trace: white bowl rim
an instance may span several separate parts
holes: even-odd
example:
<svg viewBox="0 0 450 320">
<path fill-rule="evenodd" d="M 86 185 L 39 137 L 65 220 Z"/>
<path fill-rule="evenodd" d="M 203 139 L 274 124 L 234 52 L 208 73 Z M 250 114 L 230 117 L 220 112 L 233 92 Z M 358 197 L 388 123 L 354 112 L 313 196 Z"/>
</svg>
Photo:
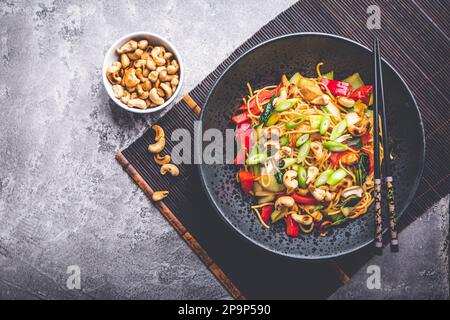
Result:
<svg viewBox="0 0 450 320">
<path fill-rule="evenodd" d="M 182 59 L 178 51 L 174 45 L 168 40 L 164 37 L 160 35 L 154 33 L 143 31 L 139 31 L 126 34 L 120 38 L 110 47 L 105 55 L 102 70 L 102 75 L 103 83 L 108 94 L 111 99 L 121 108 L 130 112 L 143 114 L 156 112 L 165 108 L 172 104 L 172 103 L 178 95 L 181 89 L 183 82 L 184 78 L 184 74 L 183 65 Z M 156 107 L 144 109 L 133 108 L 129 107 L 114 96 L 114 94 L 112 93 L 112 86 L 106 76 L 106 69 L 110 66 L 107 62 L 108 58 L 113 55 L 117 47 L 129 40 L 135 38 L 144 37 L 152 37 L 157 39 L 169 47 L 170 51 L 173 53 L 177 60 L 179 65 L 179 83 L 176 89 L 171 98 L 161 105 Z M 111 91 L 110 91 L 107 86 L 111 87 Z"/>
</svg>

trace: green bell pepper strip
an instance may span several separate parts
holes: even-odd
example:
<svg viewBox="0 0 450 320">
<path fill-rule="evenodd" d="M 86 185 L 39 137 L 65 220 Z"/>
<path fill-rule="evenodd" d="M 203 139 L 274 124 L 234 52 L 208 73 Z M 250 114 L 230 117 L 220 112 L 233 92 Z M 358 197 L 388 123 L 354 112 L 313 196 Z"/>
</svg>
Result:
<svg viewBox="0 0 450 320">
<path fill-rule="evenodd" d="M 279 169 L 283 170 L 288 168 L 296 163 L 297 159 L 293 158 L 283 158 L 285 159 L 281 159 L 279 165 Z"/>
<path fill-rule="evenodd" d="M 246 164 L 249 165 L 255 165 L 264 162 L 267 158 L 266 154 L 260 153 L 255 153 L 257 154 L 253 154 L 249 155 L 246 161 Z"/>
<path fill-rule="evenodd" d="M 303 165 L 299 165 L 297 170 L 299 186 L 303 189 L 306 189 L 307 187 L 306 181 L 307 179 L 307 172 L 304 166 Z"/>
<path fill-rule="evenodd" d="M 280 112 L 286 111 L 293 107 L 299 100 L 298 98 L 294 98 L 290 99 L 284 100 L 278 103 L 275 107 L 275 111 Z"/>
<path fill-rule="evenodd" d="M 289 143 L 289 139 L 288 136 L 284 135 L 285 136 L 281 136 L 279 139 L 279 142 L 280 146 L 284 146 L 288 144 Z"/>
<path fill-rule="evenodd" d="M 322 75 L 324 77 L 331 80 L 334 80 L 334 71 L 331 71 L 327 73 Z"/>
<path fill-rule="evenodd" d="M 330 118 L 327 116 L 322 116 L 322 118 L 320 124 L 319 131 L 321 135 L 324 135 L 327 131 L 329 127 L 330 123 Z"/>
<path fill-rule="evenodd" d="M 305 143 L 309 138 L 309 133 L 308 135 L 307 133 L 302 135 L 297 139 L 296 144 L 296 146 L 299 147 Z"/>
<path fill-rule="evenodd" d="M 342 180 L 347 176 L 347 172 L 344 170 L 340 168 L 330 175 L 326 181 L 329 185 L 333 186 L 340 182 Z"/>
<path fill-rule="evenodd" d="M 353 91 L 354 90 L 355 90 L 365 85 L 364 84 L 364 83 L 359 74 L 360 73 L 354 73 L 342 81 L 346 82 L 351 85 Z"/>
<path fill-rule="evenodd" d="M 299 116 L 297 117 L 296 117 L 286 123 L 285 126 L 286 129 L 291 130 L 295 128 L 301 124 L 305 119 L 305 117 L 303 116 Z"/>
<path fill-rule="evenodd" d="M 278 221 L 282 218 L 284 217 L 284 215 L 282 211 L 278 210 L 275 210 L 271 213 L 270 218 L 273 224 L 274 223 Z"/>
<path fill-rule="evenodd" d="M 268 119 L 265 124 L 267 126 L 271 126 L 277 123 L 280 118 L 280 115 L 277 113 L 272 113 Z"/>
<path fill-rule="evenodd" d="M 308 140 L 301 146 L 298 152 L 297 159 L 297 163 L 300 163 L 304 161 L 309 153 L 311 144 L 311 142 L 312 141 Z"/>
<path fill-rule="evenodd" d="M 323 143 L 323 146 L 328 150 L 334 152 L 342 152 L 348 149 L 348 148 L 346 145 L 339 142 L 333 141 L 330 140 Z"/>
<path fill-rule="evenodd" d="M 338 138 L 343 134 L 347 127 L 347 120 L 345 119 L 341 121 L 336 125 L 335 125 L 330 136 L 330 140 L 335 140 Z"/>
<path fill-rule="evenodd" d="M 267 104 L 264 109 L 259 119 L 259 122 L 264 124 L 267 125 L 267 122 L 274 109 L 273 102 L 276 97 L 276 95 L 274 95 Z"/>
<path fill-rule="evenodd" d="M 319 186 L 324 185 L 327 181 L 327 180 L 334 172 L 334 170 L 330 169 L 323 171 L 317 178 L 315 182 L 314 181 L 314 186 L 318 187 Z"/>
</svg>

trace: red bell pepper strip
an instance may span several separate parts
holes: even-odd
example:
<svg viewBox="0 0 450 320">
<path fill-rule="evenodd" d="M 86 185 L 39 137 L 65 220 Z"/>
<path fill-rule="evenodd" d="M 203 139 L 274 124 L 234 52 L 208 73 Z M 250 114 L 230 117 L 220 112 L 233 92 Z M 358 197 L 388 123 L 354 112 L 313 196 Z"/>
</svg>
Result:
<svg viewBox="0 0 450 320">
<path fill-rule="evenodd" d="M 251 136 L 252 130 L 251 123 L 249 120 L 248 122 L 244 122 L 237 125 L 236 134 L 236 141 L 240 141 L 241 146 L 245 147 L 245 150 L 249 151 L 250 149 Z"/>
<path fill-rule="evenodd" d="M 236 157 L 234 161 L 234 164 L 237 165 L 243 165 L 245 163 L 246 157 L 245 158 L 246 154 L 245 149 L 240 149 L 237 153 Z"/>
<path fill-rule="evenodd" d="M 230 119 L 236 124 L 239 124 L 250 120 L 249 115 L 248 117 L 248 112 L 244 112 L 242 113 L 234 116 Z"/>
<path fill-rule="evenodd" d="M 286 228 L 287 235 L 295 237 L 298 237 L 299 233 L 299 228 L 297 222 L 292 219 L 291 215 L 287 215 L 285 218 Z"/>
<path fill-rule="evenodd" d="M 276 88 L 268 90 L 261 91 L 258 95 L 258 101 L 260 105 L 269 102 L 270 100 L 277 91 L 280 85 L 276 87 Z M 257 115 L 259 115 L 261 112 L 256 102 L 256 97 L 249 102 L 249 108 L 252 114 Z M 247 104 L 244 104 L 238 109 L 243 110 L 247 110 Z"/>
<path fill-rule="evenodd" d="M 365 144 L 366 146 L 368 142 L 371 138 L 371 134 L 372 133 L 368 132 L 366 134 L 360 137 L 360 138 L 364 147 Z"/>
<path fill-rule="evenodd" d="M 244 193 L 248 193 L 252 190 L 253 182 L 253 175 L 251 172 L 243 170 L 240 170 L 239 173 L 239 178 L 241 185 L 241 187 Z"/>
<path fill-rule="evenodd" d="M 339 165 L 339 161 L 342 157 L 343 156 L 348 153 L 348 151 L 344 151 L 342 152 L 332 152 L 329 158 L 329 160 L 335 167 Z"/>
<path fill-rule="evenodd" d="M 329 79 L 325 77 L 324 76 L 321 80 L 321 84 L 322 83 L 327 86 L 327 87 L 333 95 L 334 96 L 348 96 L 352 90 L 351 85 L 345 82 L 334 80 Z"/>
<path fill-rule="evenodd" d="M 369 104 L 370 100 L 370 94 L 372 93 L 373 87 L 370 85 L 366 85 L 368 86 L 364 86 L 357 89 L 351 93 L 350 98 L 354 99 L 355 100 L 361 100 L 363 103 L 368 104 Z"/>
<path fill-rule="evenodd" d="M 296 202 L 302 204 L 310 205 L 314 205 L 319 204 L 319 201 L 314 198 L 315 197 L 309 196 L 302 196 L 296 193 L 294 193 L 290 195 L 294 200 Z"/>
<path fill-rule="evenodd" d="M 273 211 L 273 206 L 271 205 L 267 205 L 263 207 L 262 206 L 261 216 L 262 220 L 267 224 L 269 222 L 270 216 Z"/>
</svg>

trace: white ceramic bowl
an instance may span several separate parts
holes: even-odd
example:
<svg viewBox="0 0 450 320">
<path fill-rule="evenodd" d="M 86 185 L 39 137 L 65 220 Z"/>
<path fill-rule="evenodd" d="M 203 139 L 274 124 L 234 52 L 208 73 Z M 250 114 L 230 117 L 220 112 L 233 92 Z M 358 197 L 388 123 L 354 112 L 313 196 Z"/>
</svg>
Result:
<svg viewBox="0 0 450 320">
<path fill-rule="evenodd" d="M 109 96 L 117 105 L 126 110 L 135 113 L 152 113 L 165 108 L 172 104 L 178 95 L 183 84 L 184 72 L 183 65 L 180 54 L 170 42 L 161 36 L 147 32 L 134 32 L 124 36 L 115 42 L 109 49 L 106 54 L 103 65 L 102 72 L 103 84 Z M 106 71 L 108 67 L 112 65 L 113 62 L 120 61 L 120 57 L 116 52 L 116 48 L 120 47 L 131 39 L 140 40 L 146 39 L 150 43 L 148 44 L 153 46 L 158 45 L 164 46 L 168 51 L 173 53 L 179 64 L 179 83 L 175 91 L 169 100 L 167 100 L 164 104 L 154 107 L 145 109 L 133 108 L 128 107 L 128 106 L 115 97 L 112 87 L 106 76 Z"/>
</svg>

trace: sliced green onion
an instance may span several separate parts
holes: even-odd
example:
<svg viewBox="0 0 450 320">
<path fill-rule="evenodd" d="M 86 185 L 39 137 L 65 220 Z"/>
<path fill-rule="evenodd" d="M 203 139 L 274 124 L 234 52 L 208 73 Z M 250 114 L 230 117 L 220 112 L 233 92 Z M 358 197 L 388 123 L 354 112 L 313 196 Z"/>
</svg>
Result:
<svg viewBox="0 0 450 320">
<path fill-rule="evenodd" d="M 297 158 L 297 162 L 300 163 L 304 161 L 309 153 L 311 144 L 311 142 L 312 141 L 308 140 L 301 146 L 298 152 Z"/>
<path fill-rule="evenodd" d="M 336 142 L 340 142 L 341 143 L 347 140 L 352 138 L 352 135 L 348 134 L 346 134 L 339 137 L 340 138 L 335 139 Z"/>
<path fill-rule="evenodd" d="M 345 119 L 340 122 L 334 127 L 330 136 L 330 137 L 331 140 L 335 140 L 341 136 L 343 134 L 347 127 L 347 120 Z"/>
<path fill-rule="evenodd" d="M 348 147 L 346 145 L 339 142 L 333 141 L 327 141 L 323 143 L 323 146 L 330 151 L 335 152 L 341 152 L 347 150 Z"/>
<path fill-rule="evenodd" d="M 266 123 L 267 126 L 271 126 L 277 123 L 280 117 L 281 116 L 277 113 L 272 113 L 268 119 Z"/>
<path fill-rule="evenodd" d="M 330 123 L 330 118 L 327 116 L 322 116 L 322 118 L 320 124 L 319 130 L 321 135 L 324 135 L 327 131 L 329 127 Z"/>
<path fill-rule="evenodd" d="M 297 171 L 298 175 L 298 179 L 299 185 L 302 189 L 306 189 L 307 187 L 306 181 L 307 179 L 307 172 L 304 166 L 303 165 L 299 165 Z"/>
<path fill-rule="evenodd" d="M 275 107 L 275 111 L 281 112 L 286 111 L 293 107 L 299 100 L 298 98 L 294 98 L 290 99 L 284 100 L 278 103 Z"/>
<path fill-rule="evenodd" d="M 257 154 L 252 154 L 247 158 L 246 163 L 248 165 L 255 165 L 264 162 L 267 158 L 266 154 L 260 153 L 255 153 Z"/>
<path fill-rule="evenodd" d="M 285 128 L 289 130 L 291 130 L 295 128 L 301 124 L 305 119 L 305 117 L 303 116 L 299 116 L 294 118 L 285 124 Z"/>
<path fill-rule="evenodd" d="M 305 143 L 309 138 L 309 134 L 306 133 L 306 134 L 301 135 L 296 142 L 296 146 L 299 147 Z"/>
<path fill-rule="evenodd" d="M 285 158 L 281 160 L 280 161 L 280 165 L 279 167 L 281 170 L 289 168 L 291 166 L 296 163 L 296 159 L 294 158 Z"/>
<path fill-rule="evenodd" d="M 317 115 L 310 115 L 309 118 L 311 129 L 317 129 L 319 128 L 322 117 L 323 116 Z"/>
<path fill-rule="evenodd" d="M 284 146 L 288 144 L 289 143 L 289 139 L 288 136 L 284 135 L 286 136 L 282 136 L 279 138 L 279 142 L 280 146 Z"/>
<path fill-rule="evenodd" d="M 331 169 L 327 169 L 329 170 L 326 170 L 319 175 L 314 183 L 315 186 L 317 187 L 323 185 L 327 182 L 327 180 L 334 172 L 335 171 Z"/>
<path fill-rule="evenodd" d="M 327 183 L 332 186 L 336 185 L 338 183 L 347 176 L 347 172 L 344 170 L 340 168 L 330 175 L 326 181 L 326 183 Z"/>
</svg>

